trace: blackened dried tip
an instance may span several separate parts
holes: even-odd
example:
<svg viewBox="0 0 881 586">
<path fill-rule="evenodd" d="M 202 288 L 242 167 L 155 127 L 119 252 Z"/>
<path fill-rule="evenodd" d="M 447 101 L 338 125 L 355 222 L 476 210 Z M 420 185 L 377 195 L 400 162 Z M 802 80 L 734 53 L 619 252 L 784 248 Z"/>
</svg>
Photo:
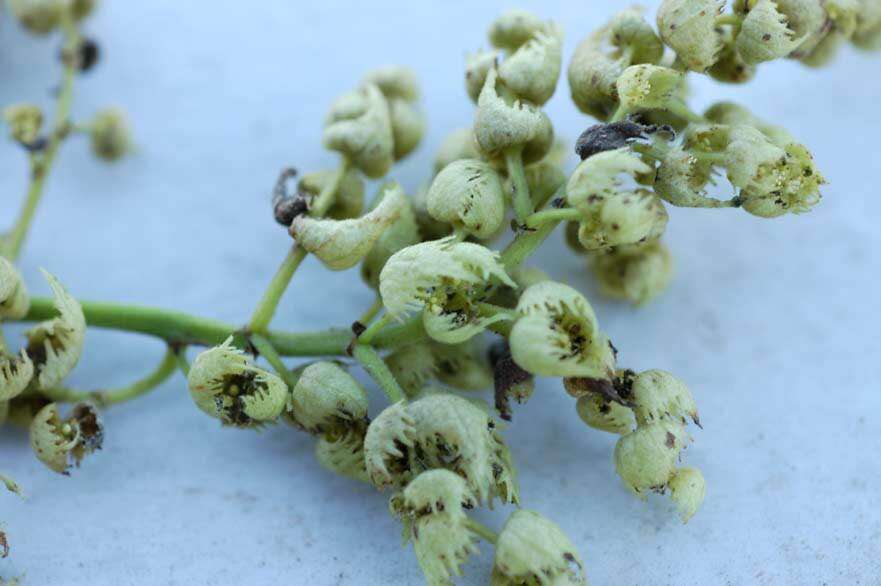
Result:
<svg viewBox="0 0 881 586">
<path fill-rule="evenodd" d="M 77 64 L 80 71 L 86 72 L 92 69 L 98 62 L 100 58 L 100 48 L 95 40 L 88 38 L 84 38 L 80 43 L 78 50 L 78 55 Z"/>
<path fill-rule="evenodd" d="M 667 139 L 671 140 L 676 137 L 674 130 L 668 126 L 645 125 L 633 120 L 623 120 L 617 122 L 596 124 L 590 127 L 582 133 L 576 141 L 575 152 L 583 160 L 601 152 L 622 148 L 637 140 L 646 139 L 650 134 L 663 133 Z"/>
<path fill-rule="evenodd" d="M 308 211 L 309 204 L 306 198 L 299 194 L 292 195 L 288 193 L 287 185 L 287 181 L 297 176 L 296 168 L 288 167 L 281 170 L 273 191 L 272 204 L 274 217 L 277 223 L 285 227 L 289 227 L 294 218 Z"/>
</svg>

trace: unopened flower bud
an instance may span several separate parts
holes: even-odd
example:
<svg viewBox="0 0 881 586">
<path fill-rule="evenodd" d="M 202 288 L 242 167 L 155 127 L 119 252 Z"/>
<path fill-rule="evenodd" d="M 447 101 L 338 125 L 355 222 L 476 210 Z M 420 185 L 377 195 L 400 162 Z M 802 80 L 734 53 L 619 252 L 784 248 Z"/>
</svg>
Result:
<svg viewBox="0 0 881 586">
<path fill-rule="evenodd" d="M 432 347 L 426 340 L 398 347 L 384 358 L 386 364 L 408 397 L 414 397 L 421 391 L 427 382 L 433 378 L 437 371 L 437 366 Z"/>
<path fill-rule="evenodd" d="M 521 368 L 534 374 L 546 376 L 609 378 L 614 374 L 615 357 L 607 336 L 600 331 L 593 309 L 588 301 L 578 291 L 560 283 L 549 281 L 536 284 L 525 290 L 518 303 L 517 311 L 521 316 L 513 326 L 509 338 L 512 357 Z"/>
<path fill-rule="evenodd" d="M 452 162 L 463 159 L 479 159 L 479 153 L 476 147 L 474 135 L 470 127 L 455 130 L 448 134 L 441 143 L 435 156 L 434 168 L 436 173 L 438 173 Z"/>
<path fill-rule="evenodd" d="M 69 418 L 65 420 L 61 418 L 58 407 L 55 403 L 49 403 L 37 413 L 30 425 L 30 444 L 35 454 L 40 461 L 55 472 L 67 475 L 71 465 L 79 466 L 85 456 L 101 448 L 105 431 L 100 417 L 94 406 L 87 404 L 79 404 L 74 407 Z"/>
<path fill-rule="evenodd" d="M 549 23 L 534 33 L 532 38 L 520 46 L 502 62 L 498 69 L 499 78 L 516 96 L 538 105 L 543 105 L 549 100 L 555 91 L 561 68 L 563 35 L 561 29 L 556 25 Z"/>
<path fill-rule="evenodd" d="M 339 185 L 333 203 L 324 216 L 338 220 L 359 217 L 364 210 L 364 199 L 365 185 L 360 173 L 356 168 L 348 168 Z M 304 174 L 297 184 L 297 193 L 302 196 L 314 198 L 318 196 L 327 185 L 333 181 L 335 176 L 338 171 L 333 168 Z"/>
<path fill-rule="evenodd" d="M 600 120 L 608 120 L 616 110 L 618 103 L 616 81 L 627 64 L 606 55 L 599 50 L 593 38 L 589 37 L 577 46 L 567 71 L 572 100 L 581 111 Z"/>
<path fill-rule="evenodd" d="M 82 309 L 78 301 L 71 296 L 55 278 L 47 272 L 42 272 L 49 283 L 54 295 L 54 305 L 59 314 L 56 318 L 42 322 L 26 333 L 28 341 L 26 351 L 34 366 L 36 386 L 40 389 L 50 389 L 56 386 L 70 373 L 77 363 L 82 353 L 86 324 Z"/>
<path fill-rule="evenodd" d="M 386 98 L 398 98 L 410 103 L 419 99 L 419 86 L 416 73 L 408 67 L 392 65 L 377 68 L 367 73 L 364 79 L 364 83 L 376 85 Z"/>
<path fill-rule="evenodd" d="M 452 233 L 452 227 L 448 224 L 439 221 L 435 219 L 428 213 L 427 204 L 427 195 L 430 185 L 423 183 L 416 191 L 413 195 L 411 202 L 420 234 L 424 240 L 438 240 L 448 236 Z"/>
<path fill-rule="evenodd" d="M 38 106 L 31 104 L 17 104 L 6 107 L 3 111 L 3 117 L 9 128 L 10 137 L 18 143 L 27 147 L 37 145 L 39 141 L 43 123 L 43 115 L 42 111 Z"/>
<path fill-rule="evenodd" d="M 578 398 L 576 405 L 576 409 L 579 416 L 588 426 L 599 430 L 621 435 L 629 434 L 635 427 L 634 415 L 631 409 L 598 393 L 587 393 Z"/>
<path fill-rule="evenodd" d="M 476 104 L 478 102 L 479 96 L 485 84 L 488 73 L 495 67 L 501 56 L 499 51 L 491 50 L 480 50 L 474 53 L 470 53 L 466 55 L 465 69 L 465 82 L 466 92 L 471 100 Z"/>
<path fill-rule="evenodd" d="M 528 584 L 587 585 L 582 562 L 574 545 L 556 524 L 535 512 L 522 509 L 511 514 L 500 533 L 496 544 L 493 570 L 491 582 L 492 586 L 512 586 Z"/>
<path fill-rule="evenodd" d="M 714 79 L 721 82 L 740 84 L 748 82 L 756 75 L 756 65 L 747 63 L 740 54 L 736 45 L 736 39 L 731 30 L 726 30 L 722 36 L 722 44 L 715 63 L 706 72 Z"/>
<path fill-rule="evenodd" d="M 496 155 L 510 148 L 521 147 L 534 138 L 542 128 L 543 121 L 540 110 L 535 106 L 513 96 L 500 82 L 496 69 L 491 69 L 488 73 L 485 83 L 479 97 L 474 126 L 474 130 L 477 142 L 481 150 L 488 155 Z"/>
<path fill-rule="evenodd" d="M 721 49 L 722 41 L 716 21 L 724 5 L 724 1 L 716 0 L 664 0 L 658 10 L 657 17 L 657 24 L 662 40 L 676 52 L 678 58 L 688 69 L 699 72 L 705 71 L 715 63 Z"/>
<path fill-rule="evenodd" d="M 648 64 L 632 65 L 624 70 L 616 83 L 619 99 L 622 107 L 628 112 L 634 112 L 653 109 L 672 109 L 681 99 L 680 95 L 684 78 L 682 73 L 670 68 Z"/>
<path fill-rule="evenodd" d="M 669 252 L 663 244 L 656 240 L 642 245 L 630 247 L 625 246 L 606 252 L 599 252 L 594 255 L 591 266 L 603 293 L 612 297 L 629 301 L 637 305 L 646 303 L 664 291 L 668 286 L 672 276 L 672 260 Z"/>
<path fill-rule="evenodd" d="M 567 177 L 566 173 L 562 170 L 559 164 L 549 161 L 547 157 L 538 162 L 525 167 L 525 173 L 530 195 L 536 209 L 540 209 L 557 191 L 562 185 L 566 183 Z M 513 193 L 513 187 L 509 187 L 508 193 Z"/>
<path fill-rule="evenodd" d="M 6 258 L 0 256 L 0 318 L 19 319 L 26 315 L 30 307 L 30 299 L 23 279 L 17 268 Z"/>
<path fill-rule="evenodd" d="M 356 219 L 337 220 L 300 215 L 294 218 L 289 229 L 290 233 L 300 246 L 317 257 L 331 270 L 342 270 L 350 268 L 362 260 L 370 251 L 380 237 L 398 218 L 402 209 L 406 204 L 406 198 L 398 184 L 392 183 L 385 186 L 385 193 L 378 205 L 366 215 Z"/>
<path fill-rule="evenodd" d="M 717 201 L 720 206 L 726 203 L 719 200 L 709 200 L 706 191 L 706 187 L 712 179 L 713 167 L 711 163 L 699 159 L 690 152 L 677 145 L 666 151 L 661 159 L 653 185 L 655 192 L 666 201 L 673 205 L 681 207 L 705 207 L 712 201 Z"/>
<path fill-rule="evenodd" d="M 400 160 L 414 151 L 421 141 L 425 132 L 425 122 L 423 114 L 412 104 L 400 98 L 389 98 L 390 117 L 394 146 L 394 160 Z"/>
<path fill-rule="evenodd" d="M 91 147 L 94 154 L 101 159 L 110 162 L 118 160 L 131 151 L 132 145 L 131 131 L 124 113 L 118 109 L 113 108 L 100 111 L 92 121 L 90 127 L 90 133 Z"/>
<path fill-rule="evenodd" d="M 366 393 L 362 386 L 342 367 L 334 362 L 321 361 L 309 365 L 303 371 L 291 393 L 288 408 L 294 419 L 300 426 L 311 433 L 327 433 L 347 429 L 366 419 L 368 407 Z"/>
<path fill-rule="evenodd" d="M 386 174 L 394 161 L 394 143 L 389 108 L 385 98 L 377 86 L 373 84 L 367 84 L 335 100 L 332 105 L 325 124 L 323 143 L 327 148 L 340 152 L 351 160 L 367 177 L 378 178 Z"/>
<path fill-rule="evenodd" d="M 856 46 L 862 49 L 871 50 L 875 50 L 881 47 L 881 4 L 874 0 L 857 0 L 858 8 L 856 27 L 850 41 Z"/>
<path fill-rule="evenodd" d="M 427 196 L 428 211 L 436 219 L 464 229 L 478 238 L 486 238 L 494 234 L 504 222 L 505 214 L 505 201 L 501 179 L 493 167 L 487 163 L 476 159 L 462 159 L 451 163 L 437 174 L 432 183 Z"/>
<path fill-rule="evenodd" d="M 361 268 L 361 275 L 370 287 L 376 289 L 379 285 L 379 277 L 382 269 L 387 261 L 393 254 L 406 247 L 421 242 L 421 236 L 413 207 L 409 199 L 404 198 L 398 217 L 390 227 L 385 230 L 364 258 Z M 386 189 L 379 193 L 373 207 L 377 207 L 385 197 L 389 197 L 392 192 Z"/>
<path fill-rule="evenodd" d="M 532 138 L 524 143 L 521 154 L 524 165 L 529 165 L 540 161 L 546 157 L 554 145 L 554 140 L 555 136 L 553 126 L 546 112 L 539 110 L 539 122 Z"/>
<path fill-rule="evenodd" d="M 279 377 L 255 365 L 244 352 L 232 345 L 232 336 L 221 345 L 202 352 L 193 363 L 188 375 L 188 383 L 190 395 L 199 409 L 226 424 L 238 427 L 256 427 L 279 418 L 284 409 L 288 393 L 287 386 Z"/>
<path fill-rule="evenodd" d="M 626 485 L 637 494 L 650 490 L 663 490 L 674 475 L 679 455 L 688 440 L 683 424 L 676 422 L 664 421 L 641 426 L 634 431 L 621 437 L 616 444 L 614 455 L 616 470 Z"/>
<path fill-rule="evenodd" d="M 751 7 L 743 19 L 736 41 L 737 50 L 747 64 L 755 64 L 776 59 L 787 56 L 793 51 L 804 41 L 804 37 L 799 37 L 794 29 L 790 27 L 788 17 L 780 12 L 778 3 L 774 0 L 759 0 L 751 3 Z"/>
<path fill-rule="evenodd" d="M 699 420 L 696 404 L 690 392 L 684 383 L 673 375 L 664 371 L 655 369 L 644 371 L 633 377 L 630 398 L 634 405 L 634 411 L 639 425 L 666 420 L 685 423 L 686 417 L 698 424 Z"/>
<path fill-rule="evenodd" d="M 457 344 L 448 344 L 435 342 L 431 344 L 437 371 L 435 376 L 440 382 L 460 390 L 469 391 L 475 391 L 482 390 L 493 384 L 493 373 L 486 356 L 485 349 L 479 338 L 474 337 L 467 341 Z"/>
<path fill-rule="evenodd" d="M 533 38 L 535 34 L 544 29 L 545 24 L 538 16 L 523 10 L 513 9 L 505 12 L 492 23 L 488 33 L 489 41 L 494 47 L 508 51 L 513 52 Z"/>
<path fill-rule="evenodd" d="M 66 8 L 64 0 L 9 0 L 9 7 L 13 14 L 29 32 L 40 35 L 46 34 L 58 27 Z"/>
<path fill-rule="evenodd" d="M 678 469 L 668 483 L 668 487 L 671 492 L 671 498 L 676 505 L 682 521 L 686 523 L 695 514 L 702 504 L 705 496 L 705 479 L 698 468 L 686 467 Z"/>
</svg>

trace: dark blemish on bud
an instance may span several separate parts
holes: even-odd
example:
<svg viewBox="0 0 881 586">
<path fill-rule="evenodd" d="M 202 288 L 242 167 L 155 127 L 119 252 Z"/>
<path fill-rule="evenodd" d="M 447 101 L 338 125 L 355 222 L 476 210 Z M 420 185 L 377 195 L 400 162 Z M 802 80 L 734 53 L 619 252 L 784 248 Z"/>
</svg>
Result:
<svg viewBox="0 0 881 586">
<path fill-rule="evenodd" d="M 515 363 L 511 355 L 510 348 L 506 340 L 499 340 L 490 347 L 488 354 L 488 358 L 493 371 L 495 406 L 501 418 L 507 421 L 512 420 L 512 412 L 510 403 L 511 395 L 510 391 L 516 385 L 527 382 L 533 378 L 531 374 L 524 370 Z"/>
<path fill-rule="evenodd" d="M 670 432 L 669 431 L 666 433 L 666 437 L 665 444 L 668 448 L 672 449 L 674 448 L 676 443 L 676 439 L 674 435 Z"/>
<path fill-rule="evenodd" d="M 742 206 L 744 202 L 744 198 L 740 195 L 736 196 L 730 200 L 731 206 L 731 207 L 738 208 Z"/>
<path fill-rule="evenodd" d="M 360 336 L 367 329 L 365 325 L 359 321 L 356 321 L 351 324 L 351 330 L 355 336 Z"/>
<path fill-rule="evenodd" d="M 44 150 L 48 144 L 48 139 L 44 136 L 42 136 L 29 143 L 20 143 L 23 148 L 27 151 L 31 153 L 35 153 L 40 152 Z"/>
<path fill-rule="evenodd" d="M 565 198 L 561 197 L 554 199 L 550 204 L 552 208 L 560 208 L 564 207 L 566 202 Z"/>
<path fill-rule="evenodd" d="M 4 558 L 8 557 L 9 551 L 9 547 L 8 542 L 6 536 L 4 532 L 0 531 L 0 558 Z"/>
<path fill-rule="evenodd" d="M 614 357 L 617 359 L 618 354 L 618 350 L 611 341 L 609 339 L 608 344 L 613 353 Z"/>
<path fill-rule="evenodd" d="M 82 72 L 86 72 L 92 69 L 98 63 L 100 56 L 100 47 L 93 39 L 85 38 L 80 43 L 78 48 L 77 63 L 78 69 Z"/>
<path fill-rule="evenodd" d="M 272 200 L 273 212 L 276 222 L 283 226 L 288 227 L 296 217 L 308 211 L 309 207 L 308 200 L 300 194 L 294 195 L 289 194 L 287 188 L 287 182 L 297 176 L 297 170 L 292 167 L 288 167 L 281 170 L 273 191 Z"/>
<path fill-rule="evenodd" d="M 345 350 L 345 354 L 350 357 L 353 357 L 354 347 L 357 342 L 357 337 L 356 337 L 348 344 Z"/>
<path fill-rule="evenodd" d="M 762 36 L 762 40 L 765 41 L 770 41 L 772 37 L 771 34 L 767 33 L 766 33 Z"/>
</svg>

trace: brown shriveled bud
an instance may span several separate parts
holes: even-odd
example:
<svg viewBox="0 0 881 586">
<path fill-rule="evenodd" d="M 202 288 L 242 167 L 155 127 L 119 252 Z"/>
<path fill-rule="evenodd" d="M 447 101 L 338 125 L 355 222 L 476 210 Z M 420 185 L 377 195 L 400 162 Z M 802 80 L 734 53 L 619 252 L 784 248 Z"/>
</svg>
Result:
<svg viewBox="0 0 881 586">
<path fill-rule="evenodd" d="M 273 214 L 276 222 L 285 227 L 289 227 L 294 218 L 308 211 L 309 207 L 307 199 L 299 194 L 293 195 L 288 192 L 287 185 L 288 180 L 293 179 L 297 174 L 297 170 L 292 167 L 285 167 L 280 173 L 273 191 L 272 200 Z"/>
<path fill-rule="evenodd" d="M 513 399 L 519 404 L 525 403 L 531 396 L 534 390 L 534 379 L 533 375 L 524 370 L 515 363 L 512 357 L 508 343 L 504 340 L 500 340 L 490 347 L 489 354 L 489 360 L 493 370 L 495 406 L 501 418 L 509 421 L 513 418 L 509 400 Z"/>
</svg>

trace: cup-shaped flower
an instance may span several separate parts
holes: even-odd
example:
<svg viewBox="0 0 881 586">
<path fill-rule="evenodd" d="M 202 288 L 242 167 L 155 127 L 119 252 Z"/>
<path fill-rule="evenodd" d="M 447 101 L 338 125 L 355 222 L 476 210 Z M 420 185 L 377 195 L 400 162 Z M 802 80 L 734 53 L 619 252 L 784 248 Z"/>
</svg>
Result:
<svg viewBox="0 0 881 586">
<path fill-rule="evenodd" d="M 449 133 L 443 140 L 435 155 L 434 165 L 435 173 L 438 173 L 452 162 L 463 159 L 479 159 L 479 153 L 476 146 L 475 139 L 472 128 L 459 128 Z M 482 83 L 477 92 L 482 88 Z"/>
<path fill-rule="evenodd" d="M 364 181 L 356 168 L 348 168 L 341 181 L 332 204 L 324 217 L 335 219 L 346 219 L 358 217 L 362 214 L 364 207 L 364 196 L 365 190 Z M 338 171 L 334 169 L 327 169 L 305 174 L 298 180 L 297 188 L 297 194 L 310 198 L 316 198 L 326 186 L 333 181 L 335 176 Z"/>
<path fill-rule="evenodd" d="M 518 97 L 538 105 L 543 105 L 550 99 L 556 88 L 562 64 L 562 51 L 563 33 L 560 27 L 552 23 L 547 23 L 537 30 L 529 40 L 521 45 L 498 66 L 498 76 L 506 87 Z"/>
<path fill-rule="evenodd" d="M 9 128 L 10 137 L 20 144 L 27 146 L 34 145 L 38 142 L 43 123 L 43 115 L 42 111 L 38 106 L 27 103 L 8 105 L 3 111 L 3 118 Z"/>
<path fill-rule="evenodd" d="M 542 129 L 544 122 L 540 111 L 537 107 L 514 96 L 498 78 L 498 71 L 494 67 L 488 71 L 484 85 L 479 95 L 474 124 L 475 137 L 481 151 L 490 156 L 497 156 L 507 149 L 521 147 L 537 136 Z"/>
<path fill-rule="evenodd" d="M 658 239 L 642 245 L 620 247 L 607 252 L 597 252 L 591 262 L 591 268 L 600 285 L 602 292 L 611 297 L 629 301 L 636 305 L 644 304 L 656 297 L 666 289 L 670 282 L 673 271 L 672 258 L 667 248 Z"/>
<path fill-rule="evenodd" d="M 639 64 L 626 68 L 616 82 L 620 104 L 628 112 L 636 112 L 646 110 L 658 109 L 662 110 L 673 109 L 681 102 L 680 94 L 684 78 L 682 73 L 671 68 L 649 64 Z"/>
<path fill-rule="evenodd" d="M 751 7 L 743 19 L 739 33 L 736 39 L 736 44 L 738 52 L 746 63 L 754 64 L 772 60 L 787 56 L 792 52 L 804 41 L 804 37 L 798 37 L 796 31 L 791 28 L 787 16 L 780 12 L 778 4 L 775 0 L 759 0 L 749 3 Z"/>
<path fill-rule="evenodd" d="M 375 289 L 379 287 L 379 276 L 384 265 L 393 254 L 406 247 L 419 243 L 422 239 L 413 206 L 409 199 L 404 198 L 396 221 L 382 233 L 362 262 L 361 271 L 362 277 L 369 286 Z M 374 209 L 389 194 L 391 190 L 382 190 L 374 203 Z"/>
<path fill-rule="evenodd" d="M 54 295 L 54 305 L 59 315 L 51 320 L 43 321 L 26 333 L 28 342 L 26 351 L 34 366 L 35 376 L 34 381 L 38 389 L 50 389 L 59 384 L 75 367 L 81 355 L 85 336 L 86 322 L 81 306 L 50 273 L 43 271 L 45 277 L 49 283 Z"/>
<path fill-rule="evenodd" d="M 94 155 L 103 160 L 110 162 L 118 160 L 131 151 L 132 145 L 131 131 L 126 116 L 120 109 L 110 108 L 100 111 L 91 122 L 89 131 L 91 148 Z"/>
<path fill-rule="evenodd" d="M 100 417 L 94 406 L 82 403 L 74 407 L 69 418 L 62 419 L 57 404 L 51 402 L 38 412 L 31 423 L 29 433 L 31 446 L 37 458 L 50 469 L 58 473 L 67 475 L 72 464 L 78 466 L 85 456 L 101 448 L 105 431 Z"/>
<path fill-rule="evenodd" d="M 191 397 L 200 410 L 228 425 L 239 427 L 257 427 L 277 419 L 283 412 L 288 395 L 287 386 L 279 377 L 255 365 L 243 351 L 233 346 L 231 336 L 222 344 L 199 354 L 193 363 L 188 375 L 188 384 Z"/>
<path fill-rule="evenodd" d="M 30 300 L 25 283 L 18 269 L 6 258 L 0 256 L 0 318 L 20 319 L 26 315 L 30 307 Z"/>
<path fill-rule="evenodd" d="M 7 402 L 21 394 L 29 385 L 34 375 L 34 365 L 24 349 L 22 349 L 18 355 L 11 355 L 0 350 L 0 404 L 6 405 Z"/>
<path fill-rule="evenodd" d="M 658 30 L 663 41 L 675 51 L 680 62 L 692 71 L 703 72 L 716 62 L 722 47 L 722 38 L 716 21 L 724 5 L 724 0 L 664 0 L 658 10 L 657 15 Z"/>
<path fill-rule="evenodd" d="M 511 9 L 500 15 L 491 25 L 488 32 L 489 41 L 494 47 L 508 51 L 513 52 L 531 40 L 538 33 L 545 29 L 546 23 L 537 16 L 527 11 L 518 9 Z"/>
<path fill-rule="evenodd" d="M 673 421 L 662 421 L 639 426 L 635 431 L 621 437 L 616 444 L 614 452 L 615 467 L 624 482 L 633 492 L 640 494 L 650 490 L 662 491 L 674 475 L 679 455 L 689 438 L 682 423 Z"/>
<path fill-rule="evenodd" d="M 670 148 L 663 154 L 656 172 L 653 188 L 658 195 L 670 204 L 680 207 L 705 207 L 713 205 L 715 201 L 720 205 L 727 203 L 720 200 L 714 200 L 707 197 L 706 186 L 712 181 L 713 173 L 713 164 L 705 160 L 701 160 L 679 145 Z"/>
<path fill-rule="evenodd" d="M 583 569 L 583 563 L 574 545 L 557 525 L 534 511 L 520 509 L 511 514 L 500 533 L 496 544 L 493 570 L 491 582 L 492 586 L 514 586 L 524 584 L 583 585 L 587 584 Z"/>
<path fill-rule="evenodd" d="M 473 507 L 475 500 L 466 484 L 458 475 L 445 470 L 430 470 L 418 475 L 404 490 L 401 509 L 408 532 L 404 536 L 412 541 L 415 554 L 428 584 L 435 586 L 451 584 L 451 577 L 461 575 L 461 566 L 471 554 L 477 553 L 477 537 L 468 527 L 464 506 Z"/>
<path fill-rule="evenodd" d="M 630 433 L 635 428 L 635 419 L 631 409 L 597 393 L 587 393 L 578 398 L 576 405 L 576 411 L 584 423 L 593 428 L 615 434 L 622 435 Z"/>
<path fill-rule="evenodd" d="M 592 307 L 585 297 L 571 287 L 551 280 L 533 285 L 524 291 L 517 305 L 517 311 L 520 316 L 513 326 L 509 338 L 511 353 L 514 360 L 521 368 L 536 375 L 609 379 L 614 375 L 615 361 L 614 352 L 608 338 L 600 329 Z"/>
<path fill-rule="evenodd" d="M 486 351 L 485 346 L 480 337 L 474 337 L 467 341 L 457 344 L 450 344 L 435 342 L 431 343 L 437 370 L 435 376 L 438 381 L 457 389 L 465 391 L 476 391 L 483 390 L 493 384 L 493 374 Z"/>
<path fill-rule="evenodd" d="M 699 424 L 699 418 L 696 404 L 688 388 L 680 379 L 669 373 L 661 370 L 654 369 L 641 372 L 631 379 L 632 383 L 630 398 L 634 406 L 633 410 L 639 425 L 668 420 L 686 424 L 686 417 Z"/>
<path fill-rule="evenodd" d="M 315 448 L 315 455 L 318 462 L 327 469 L 343 476 L 364 482 L 370 482 L 366 471 L 364 445 L 365 439 L 366 425 L 357 425 L 338 435 L 324 435 L 319 438 Z"/>
<path fill-rule="evenodd" d="M 685 467 L 677 470 L 667 484 L 671 492 L 670 497 L 676 505 L 681 519 L 685 523 L 695 514 L 702 504 L 705 496 L 705 480 L 699 469 L 690 467 Z"/>
<path fill-rule="evenodd" d="M 368 407 L 366 391 L 345 369 L 335 362 L 320 361 L 311 364 L 304 369 L 291 392 L 287 409 L 297 423 L 304 429 L 312 433 L 332 433 L 347 429 L 366 420 Z"/>
<path fill-rule="evenodd" d="M 435 176 L 427 195 L 428 212 L 436 219 L 465 230 L 478 238 L 487 238 L 497 232 L 505 218 L 505 198 L 501 179 L 495 169 L 487 163 L 476 159 L 462 159 L 450 163 Z"/>
<path fill-rule="evenodd" d="M 350 268 L 362 260 L 369 252 L 384 232 L 395 223 L 406 203 L 406 198 L 398 184 L 392 183 L 385 186 L 382 198 L 377 206 L 367 214 L 356 219 L 335 220 L 327 218 L 317 218 L 303 214 L 296 216 L 290 225 L 289 232 L 299 245 L 320 259 L 331 270 L 342 270 Z"/>
<path fill-rule="evenodd" d="M 415 420 L 409 414 L 405 404 L 401 402 L 387 407 L 369 424 L 364 442 L 364 457 L 368 478 L 379 489 L 404 486 L 410 478 L 413 467 L 411 448 L 415 445 Z"/>
<path fill-rule="evenodd" d="M 389 109 L 387 101 L 378 87 L 373 84 L 364 84 L 359 88 L 335 100 L 326 119 L 322 143 L 328 148 L 340 152 L 345 156 L 368 177 L 377 178 L 386 174 L 394 161 L 394 143 Z"/>
<path fill-rule="evenodd" d="M 409 102 L 417 101 L 420 93 L 418 79 L 416 73 L 408 67 L 395 65 L 387 65 L 372 70 L 365 75 L 364 83 L 376 85 L 386 98 L 397 98 Z"/>
</svg>

